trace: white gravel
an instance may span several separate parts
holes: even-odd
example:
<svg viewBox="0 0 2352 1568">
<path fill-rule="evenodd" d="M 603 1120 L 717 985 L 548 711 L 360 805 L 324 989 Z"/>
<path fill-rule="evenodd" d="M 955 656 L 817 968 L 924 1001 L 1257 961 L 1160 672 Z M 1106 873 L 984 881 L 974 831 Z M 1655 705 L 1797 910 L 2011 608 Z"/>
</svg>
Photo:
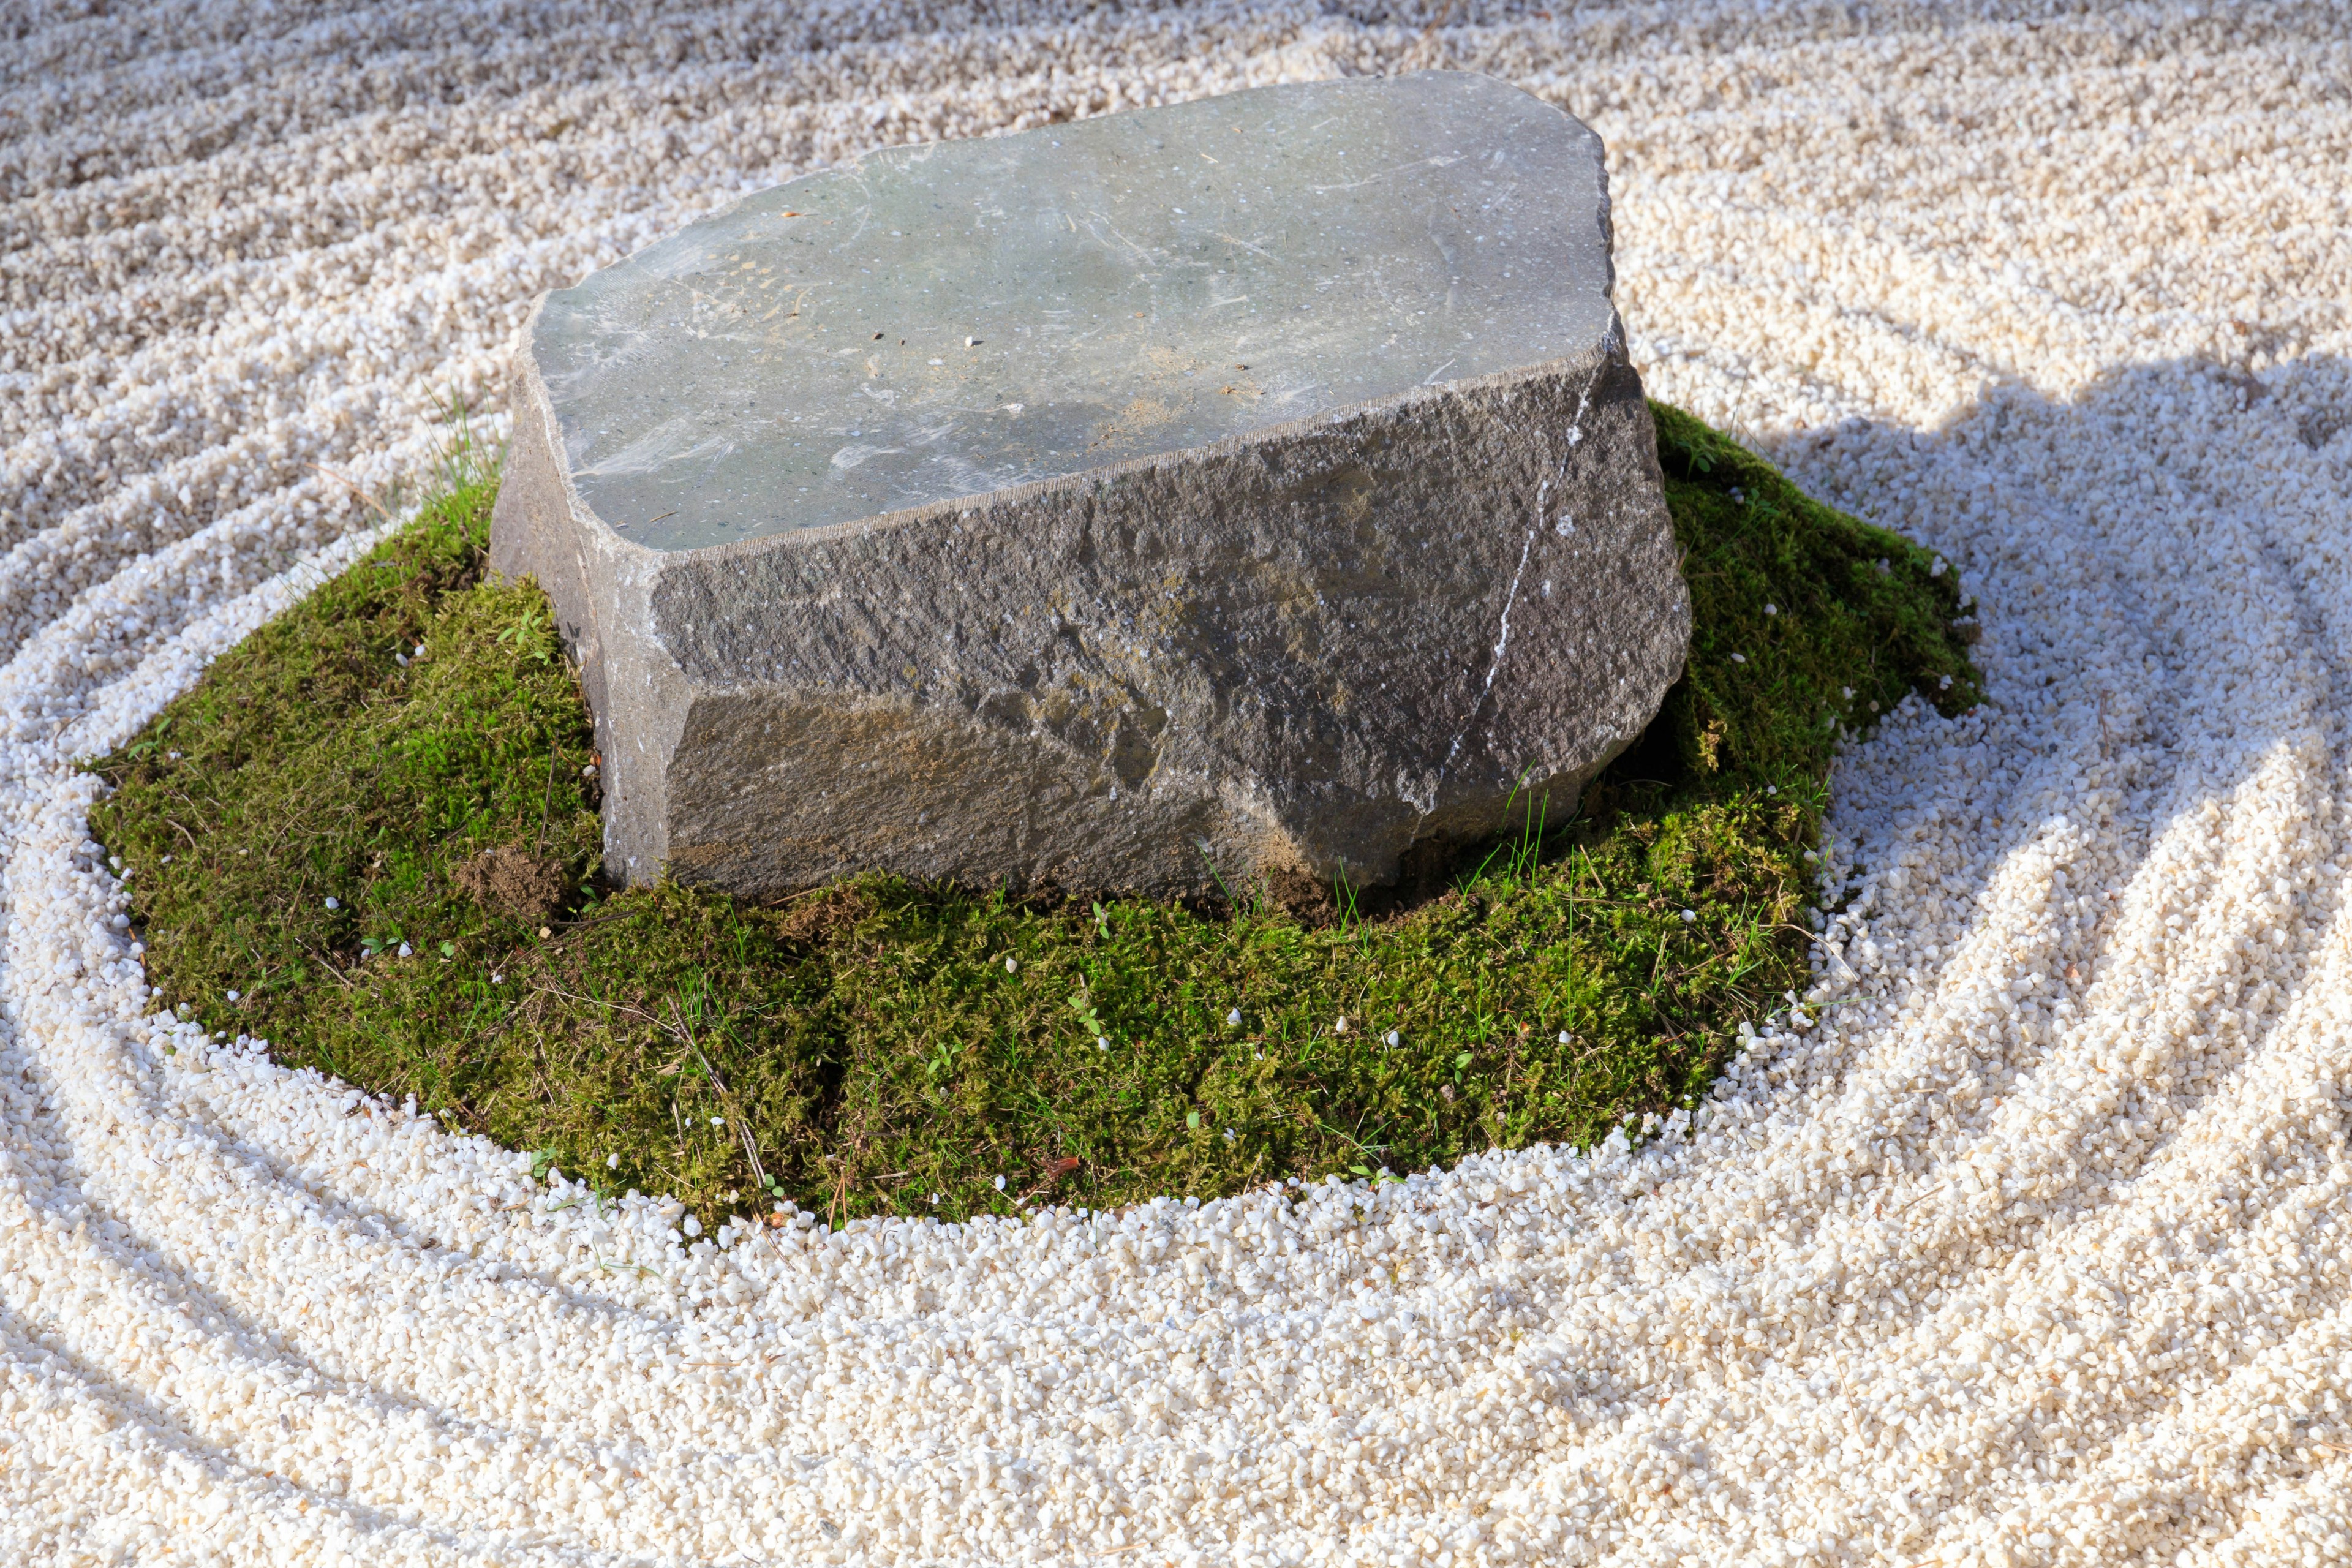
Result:
<svg viewBox="0 0 2352 1568">
<path fill-rule="evenodd" d="M 2340 6 L 1723 6 L 1360 23 L 1310 4 L 1063 19 L 1049 3 L 934 32 L 928 8 L 715 6 L 681 17 L 562 5 L 390 4 L 373 8 L 44 5 L 0 22 L 0 1556 L 19 1563 L 2225 1563 L 2352 1562 L 2352 921 L 2344 896 L 2352 605 L 2352 14 Z M 1840 768 L 1829 876 L 1857 879 L 1806 1007 L 1770 1024 L 1701 1117 L 1633 1151 L 1494 1156 L 1408 1184 L 956 1228 L 905 1224 L 679 1243 L 658 1204 L 604 1214 L 530 1184 L 517 1157 L 152 1020 L 69 760 L 114 745 L 307 580 L 292 564 L 371 520 L 351 496 L 415 469 L 438 395 L 497 405 L 501 349 L 528 300 L 722 199 L 872 142 L 968 133 L 1274 79 L 1440 62 L 1494 69 L 1584 113 L 1613 153 L 1622 305 L 1654 390 L 1747 432 L 1811 486 L 1931 542 L 1983 597 L 1991 704 L 1958 723 L 1908 707 Z"/>
</svg>

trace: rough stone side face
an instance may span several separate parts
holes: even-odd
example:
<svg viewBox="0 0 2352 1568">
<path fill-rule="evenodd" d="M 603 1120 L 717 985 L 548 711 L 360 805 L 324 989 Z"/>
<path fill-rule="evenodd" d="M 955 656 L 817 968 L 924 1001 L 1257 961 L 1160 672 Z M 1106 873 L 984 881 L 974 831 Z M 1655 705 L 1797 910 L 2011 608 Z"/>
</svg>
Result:
<svg viewBox="0 0 2352 1568">
<path fill-rule="evenodd" d="M 607 867 L 634 883 L 667 874 L 760 897 L 877 867 L 919 879 L 1197 895 L 1276 868 L 1371 886 L 1394 879 L 1401 854 L 1418 840 L 1492 833 L 1531 791 L 1558 821 L 1583 782 L 1640 733 L 1681 668 L 1690 621 L 1641 387 L 1614 333 L 1596 353 L 1146 461 L 835 528 L 692 552 L 648 552 L 584 518 L 557 461 L 544 389 L 527 374 L 493 537 L 498 569 L 539 575 L 583 658 L 604 762 Z"/>
<path fill-rule="evenodd" d="M 666 562 L 660 555 L 622 543 L 581 503 L 559 458 L 546 389 L 526 357 L 518 365 L 514 432 L 492 518 L 491 568 L 509 577 L 533 576 L 548 594 L 558 627 L 577 659 L 601 756 L 606 874 L 633 886 L 657 880 L 667 858 L 670 764 L 695 699 L 679 667 L 653 637 L 648 594 Z"/>
</svg>

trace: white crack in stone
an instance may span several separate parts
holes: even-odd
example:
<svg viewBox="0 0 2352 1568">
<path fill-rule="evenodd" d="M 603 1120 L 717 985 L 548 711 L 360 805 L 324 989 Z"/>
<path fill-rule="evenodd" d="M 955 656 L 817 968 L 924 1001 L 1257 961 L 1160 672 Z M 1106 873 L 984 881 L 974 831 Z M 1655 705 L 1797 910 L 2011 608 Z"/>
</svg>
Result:
<svg viewBox="0 0 2352 1568">
<path fill-rule="evenodd" d="M 1507 587 L 1498 621 L 1496 639 L 1490 651 L 1489 662 L 1470 713 L 1454 737 L 1439 769 L 1438 782 L 1442 783 L 1444 770 L 1452 764 L 1462 742 L 1483 709 L 1507 650 L 1509 638 L 1509 616 L 1516 601 L 1537 531 L 1531 528 L 1526 534 L 1520 556 Z"/>
<path fill-rule="evenodd" d="M 1552 483 L 1564 477 L 1568 462 L 1583 437 L 1582 421 L 1589 412 L 1591 395 L 1610 366 L 1606 359 L 1588 380 L 1564 437 L 1564 451 L 1552 477 L 1540 483 L 1537 500 L 1538 524 L 1528 531 L 1498 617 L 1497 635 L 1477 695 L 1425 793 L 1426 798 L 1413 804 L 1424 818 L 1435 808 L 1438 789 L 1485 706 L 1505 657 L 1509 638 L 1509 621 L 1535 538 L 1539 531 L 1545 499 Z M 1613 326 L 1601 346 L 1604 356 L 1621 353 L 1623 342 Z M 1563 512 L 1559 527 L 1563 535 L 1571 530 L 1568 516 Z"/>
</svg>

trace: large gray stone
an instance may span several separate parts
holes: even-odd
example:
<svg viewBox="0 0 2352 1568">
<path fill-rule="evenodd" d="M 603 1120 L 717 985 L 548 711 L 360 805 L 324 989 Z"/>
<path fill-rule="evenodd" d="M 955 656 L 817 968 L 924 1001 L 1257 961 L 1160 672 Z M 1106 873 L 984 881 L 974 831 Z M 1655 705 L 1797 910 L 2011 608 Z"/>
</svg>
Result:
<svg viewBox="0 0 2352 1568">
<path fill-rule="evenodd" d="M 539 577 L 580 658 L 603 754 L 607 870 L 634 883 L 668 875 L 761 896 L 871 867 L 962 882 L 1197 893 L 1266 872 L 1381 884 L 1416 841 L 1488 834 L 1530 793 L 1559 821 L 1581 784 L 1641 731 L 1682 668 L 1689 622 L 1648 416 L 1614 310 L 1602 146 L 1582 124 L 1507 85 L 1473 74 L 1429 74 L 1267 89 L 987 140 L 892 150 L 759 194 L 538 303 L 518 357 L 515 437 L 492 533 L 497 568 Z"/>
</svg>

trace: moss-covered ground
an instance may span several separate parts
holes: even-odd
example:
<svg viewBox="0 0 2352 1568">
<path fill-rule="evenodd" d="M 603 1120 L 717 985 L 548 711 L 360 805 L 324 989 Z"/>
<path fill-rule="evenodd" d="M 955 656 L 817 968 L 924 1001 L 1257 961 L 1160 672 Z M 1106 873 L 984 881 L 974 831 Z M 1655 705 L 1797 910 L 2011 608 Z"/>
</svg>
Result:
<svg viewBox="0 0 2352 1568">
<path fill-rule="evenodd" d="M 1224 1194 L 1276 1178 L 1420 1168 L 1487 1147 L 1594 1139 L 1626 1119 L 1692 1102 L 1729 1048 L 1735 1024 L 1776 1011 L 1805 981 L 1807 873 L 1833 744 L 1916 689 L 1948 713 L 1978 700 L 1954 579 L 1917 546 L 1810 500 L 1767 464 L 1678 410 L 1656 406 L 1662 458 L 1696 614 L 1688 670 L 1642 742 L 1588 789 L 1576 821 L 1536 826 L 1457 859 L 1442 897 L 1374 916 L 1340 889 L 1327 911 L 1298 914 L 1255 896 L 1214 911 L 1137 900 L 1040 902 L 867 877 L 765 908 L 682 887 L 620 892 L 601 880 L 589 721 L 539 590 L 484 574 L 495 472 L 462 446 L 416 522 L 222 659 L 131 744 L 94 765 L 113 786 L 95 829 L 131 876 L 134 920 L 159 996 L 212 1029 L 266 1037 L 278 1058 L 421 1106 L 606 1188 L 670 1192 L 710 1222 L 784 1198 L 835 1220 L 886 1212 L 960 1217 L 1041 1199 L 1107 1207 L 1158 1194 Z"/>
</svg>

